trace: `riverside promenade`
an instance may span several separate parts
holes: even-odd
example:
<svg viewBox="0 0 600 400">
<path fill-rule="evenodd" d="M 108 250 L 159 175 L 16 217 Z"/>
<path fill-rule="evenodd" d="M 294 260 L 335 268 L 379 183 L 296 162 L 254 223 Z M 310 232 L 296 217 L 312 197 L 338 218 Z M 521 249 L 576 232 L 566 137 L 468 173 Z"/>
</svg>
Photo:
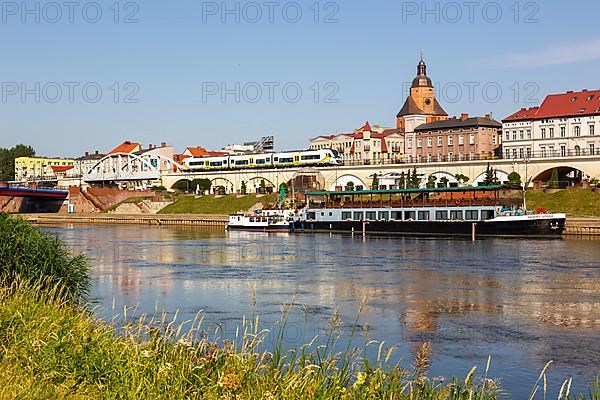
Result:
<svg viewBox="0 0 600 400">
<path fill-rule="evenodd" d="M 141 225 L 153 225 L 157 226 L 164 225 L 197 226 L 209 228 L 224 229 L 228 221 L 228 215 L 207 215 L 181 214 L 166 214 L 162 215 L 150 214 L 22 214 L 21 217 L 30 222 L 38 224 L 59 224 L 63 223 L 98 224 L 118 224 Z"/>
</svg>

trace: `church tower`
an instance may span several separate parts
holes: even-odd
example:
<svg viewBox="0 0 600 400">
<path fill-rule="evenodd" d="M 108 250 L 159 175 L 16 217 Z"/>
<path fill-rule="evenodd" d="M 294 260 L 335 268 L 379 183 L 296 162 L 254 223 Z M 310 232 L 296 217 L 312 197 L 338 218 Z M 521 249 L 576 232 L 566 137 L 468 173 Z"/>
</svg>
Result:
<svg viewBox="0 0 600 400">
<path fill-rule="evenodd" d="M 436 99 L 434 86 L 431 80 L 427 75 L 427 67 L 422 57 L 417 66 L 417 75 L 412 82 L 409 96 L 397 116 L 397 128 L 405 131 L 406 125 L 405 117 L 412 115 L 426 116 L 427 123 L 435 121 L 448 119 L 448 116 Z"/>
</svg>

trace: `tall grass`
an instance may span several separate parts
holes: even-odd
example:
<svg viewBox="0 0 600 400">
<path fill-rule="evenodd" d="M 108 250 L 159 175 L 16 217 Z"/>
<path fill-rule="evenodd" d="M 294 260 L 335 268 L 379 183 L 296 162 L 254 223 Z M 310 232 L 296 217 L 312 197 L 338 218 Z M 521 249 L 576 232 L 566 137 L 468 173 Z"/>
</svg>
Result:
<svg viewBox="0 0 600 400">
<path fill-rule="evenodd" d="M 23 220 L 6 214 L 0 214 L 0 280 L 9 284 L 18 277 L 33 282 L 44 288 L 52 288 L 57 285 L 64 287 L 65 295 L 69 295 L 73 299 L 79 299 L 87 295 L 90 285 L 90 279 L 88 273 L 88 264 L 85 255 L 72 255 L 64 242 L 56 236 L 42 231 Z"/>
</svg>

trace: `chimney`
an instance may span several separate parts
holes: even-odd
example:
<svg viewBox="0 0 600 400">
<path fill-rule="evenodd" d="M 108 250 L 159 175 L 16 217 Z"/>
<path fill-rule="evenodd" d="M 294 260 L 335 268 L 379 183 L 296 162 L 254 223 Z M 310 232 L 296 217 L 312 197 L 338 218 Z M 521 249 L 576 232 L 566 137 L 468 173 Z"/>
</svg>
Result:
<svg viewBox="0 0 600 400">
<path fill-rule="evenodd" d="M 588 92 L 588 89 L 583 89 L 582 92 Z"/>
<path fill-rule="evenodd" d="M 462 122 L 463 121 L 464 121 L 469 118 L 469 114 L 465 113 L 462 113 L 460 118 Z"/>
<path fill-rule="evenodd" d="M 150 143 L 149 146 L 149 148 L 150 150 L 154 148 L 153 147 L 154 145 Z"/>
<path fill-rule="evenodd" d="M 89 152 L 86 151 L 85 153 L 85 157 L 88 157 L 89 156 Z"/>
<path fill-rule="evenodd" d="M 99 151 L 97 149 L 95 152 L 95 155 L 99 155 Z"/>
<path fill-rule="evenodd" d="M 573 90 L 565 92 L 568 94 L 570 94 L 575 93 L 572 91 Z"/>
<path fill-rule="evenodd" d="M 485 117 L 486 119 L 491 120 L 492 119 L 491 114 L 486 114 Z"/>
<path fill-rule="evenodd" d="M 167 147 L 167 142 L 162 142 L 161 145 L 161 147 Z"/>
</svg>

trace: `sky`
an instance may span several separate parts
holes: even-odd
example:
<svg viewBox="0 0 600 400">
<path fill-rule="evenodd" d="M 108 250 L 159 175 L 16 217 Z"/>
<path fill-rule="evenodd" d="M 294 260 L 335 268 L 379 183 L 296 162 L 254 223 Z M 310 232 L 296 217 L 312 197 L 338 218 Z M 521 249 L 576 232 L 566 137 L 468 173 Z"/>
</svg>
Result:
<svg viewBox="0 0 600 400">
<path fill-rule="evenodd" d="M 325 134 L 350 132 L 368 122 L 393 128 L 396 115 L 404 102 L 422 52 L 442 106 L 449 114 L 492 115 L 499 120 L 522 108 L 538 105 L 548 93 L 600 88 L 600 32 L 597 28 L 600 1 L 421 1 L 378 0 L 221 2 L 147 0 L 135 2 L 51 1 L 1 2 L 0 31 L 1 119 L 0 148 L 22 143 L 34 146 L 39 155 L 76 157 L 87 151 L 108 151 L 126 139 L 147 145 L 167 142 L 181 151 L 188 146 L 201 146 L 216 150 L 228 144 L 253 140 L 266 135 L 274 135 L 278 150 L 307 148 L 310 138 Z"/>
</svg>

